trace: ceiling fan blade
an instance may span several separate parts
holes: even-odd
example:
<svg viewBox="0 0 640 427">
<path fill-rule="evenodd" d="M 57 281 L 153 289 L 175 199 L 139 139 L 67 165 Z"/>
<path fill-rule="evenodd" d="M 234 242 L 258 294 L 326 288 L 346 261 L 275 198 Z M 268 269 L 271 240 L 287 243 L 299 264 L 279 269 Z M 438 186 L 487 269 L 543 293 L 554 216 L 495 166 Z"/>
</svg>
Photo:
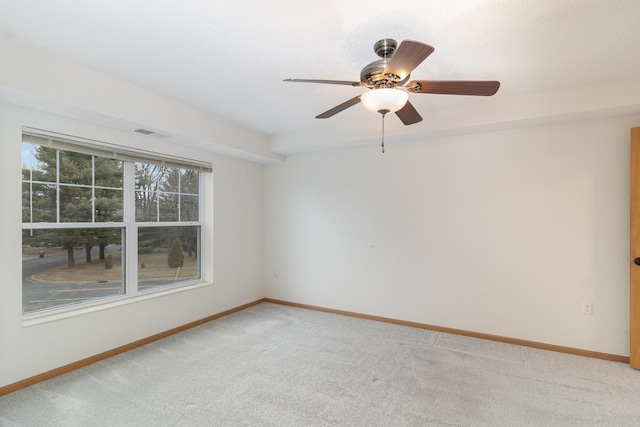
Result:
<svg viewBox="0 0 640 427">
<path fill-rule="evenodd" d="M 500 87 L 500 82 L 496 81 L 426 81 L 419 80 L 408 82 L 405 86 L 410 92 L 419 93 L 441 94 L 462 95 L 489 96 L 494 95 Z"/>
<path fill-rule="evenodd" d="M 423 119 L 417 111 L 410 102 L 407 102 L 404 107 L 396 112 L 396 114 L 405 125 L 409 125 L 414 124 L 423 120 Z"/>
<path fill-rule="evenodd" d="M 398 76 L 399 80 L 405 79 L 411 72 L 415 68 L 431 54 L 435 50 L 432 46 L 422 43 L 410 40 L 404 40 L 400 45 L 387 64 L 382 74 L 392 74 Z"/>
<path fill-rule="evenodd" d="M 345 85 L 357 87 L 361 86 L 363 84 L 360 82 L 349 81 L 335 80 L 327 80 L 307 79 L 284 79 L 283 82 L 290 82 L 313 83 L 330 84 L 341 85 Z"/>
<path fill-rule="evenodd" d="M 322 119 L 331 117 L 336 114 L 350 107 L 359 103 L 360 101 L 360 95 L 359 95 L 315 117 L 318 119 Z"/>
</svg>

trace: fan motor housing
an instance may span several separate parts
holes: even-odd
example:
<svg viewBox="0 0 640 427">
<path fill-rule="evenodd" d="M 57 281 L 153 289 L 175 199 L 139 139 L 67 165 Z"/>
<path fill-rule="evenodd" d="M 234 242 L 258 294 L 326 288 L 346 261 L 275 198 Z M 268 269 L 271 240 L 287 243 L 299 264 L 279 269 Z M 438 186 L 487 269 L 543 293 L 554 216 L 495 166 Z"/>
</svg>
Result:
<svg viewBox="0 0 640 427">
<path fill-rule="evenodd" d="M 360 81 L 370 87 L 393 87 L 404 84 L 409 79 L 409 75 L 401 81 L 399 81 L 383 73 L 386 66 L 395 52 L 397 47 L 397 42 L 393 39 L 382 39 L 374 44 L 374 52 L 383 59 L 381 59 L 374 61 L 367 65 L 361 70 L 360 77 Z"/>
</svg>

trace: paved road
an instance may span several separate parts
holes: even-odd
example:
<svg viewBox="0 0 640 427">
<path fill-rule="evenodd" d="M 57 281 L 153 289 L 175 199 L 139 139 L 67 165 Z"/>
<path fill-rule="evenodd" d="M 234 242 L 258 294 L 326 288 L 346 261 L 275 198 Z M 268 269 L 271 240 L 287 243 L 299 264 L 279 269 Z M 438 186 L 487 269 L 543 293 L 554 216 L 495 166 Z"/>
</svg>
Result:
<svg viewBox="0 0 640 427">
<path fill-rule="evenodd" d="M 23 309 L 24 313 L 91 300 L 98 298 L 121 295 L 125 292 L 123 283 L 114 281 L 105 282 L 99 281 L 75 282 L 44 282 L 32 280 L 32 275 L 57 267 L 66 265 L 67 261 L 66 251 L 58 250 L 48 250 L 43 258 L 33 257 L 23 257 L 23 270 L 22 289 Z M 160 279 L 140 281 L 138 288 L 142 290 L 170 283 L 174 280 Z M 118 246 L 112 245 L 106 248 L 106 253 L 118 251 Z M 94 248 L 93 257 L 98 258 L 98 249 Z M 76 256 L 84 256 L 84 250 L 80 250 Z"/>
<path fill-rule="evenodd" d="M 36 310 L 44 309 L 72 303 L 80 302 L 99 297 L 118 295 L 123 293 L 122 283 L 91 281 L 85 283 L 71 282 L 45 282 L 33 280 L 32 276 L 38 273 L 67 264 L 67 252 L 62 250 L 46 250 L 44 258 L 34 257 L 24 257 L 22 265 L 23 274 L 22 285 L 23 313 L 27 313 Z M 107 253 L 117 250 L 116 246 L 107 247 Z M 98 249 L 94 248 L 92 253 L 93 257 L 98 257 Z M 80 250 L 76 256 L 84 256 L 84 250 Z"/>
</svg>

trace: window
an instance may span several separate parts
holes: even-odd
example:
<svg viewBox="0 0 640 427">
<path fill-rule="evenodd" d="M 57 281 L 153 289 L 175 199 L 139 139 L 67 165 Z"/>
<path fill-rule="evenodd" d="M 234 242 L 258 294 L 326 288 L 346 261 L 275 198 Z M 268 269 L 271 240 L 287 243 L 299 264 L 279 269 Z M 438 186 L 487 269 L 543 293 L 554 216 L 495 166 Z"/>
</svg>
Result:
<svg viewBox="0 0 640 427">
<path fill-rule="evenodd" d="M 23 314 L 30 315 L 47 311 L 73 308 L 81 304 L 99 304 L 108 299 L 130 297 L 147 292 L 195 283 L 201 279 L 202 184 L 203 174 L 210 171 L 210 165 L 159 157 L 155 154 L 126 151 L 120 147 L 56 135 L 25 131 L 22 144 L 22 192 Z"/>
</svg>

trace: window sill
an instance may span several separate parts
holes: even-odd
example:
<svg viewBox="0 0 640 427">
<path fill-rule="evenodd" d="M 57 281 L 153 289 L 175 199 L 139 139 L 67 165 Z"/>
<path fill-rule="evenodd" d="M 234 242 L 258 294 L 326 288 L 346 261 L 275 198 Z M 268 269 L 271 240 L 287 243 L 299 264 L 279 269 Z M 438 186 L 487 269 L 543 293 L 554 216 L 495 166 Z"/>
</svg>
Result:
<svg viewBox="0 0 640 427">
<path fill-rule="evenodd" d="M 123 296 L 115 297 L 109 301 L 84 306 L 75 308 L 68 308 L 60 311 L 23 316 L 22 327 L 28 327 L 65 319 L 100 311 L 165 296 L 205 287 L 213 286 L 213 282 L 198 282 L 192 284 L 156 291 L 141 293 L 135 296 Z"/>
</svg>

